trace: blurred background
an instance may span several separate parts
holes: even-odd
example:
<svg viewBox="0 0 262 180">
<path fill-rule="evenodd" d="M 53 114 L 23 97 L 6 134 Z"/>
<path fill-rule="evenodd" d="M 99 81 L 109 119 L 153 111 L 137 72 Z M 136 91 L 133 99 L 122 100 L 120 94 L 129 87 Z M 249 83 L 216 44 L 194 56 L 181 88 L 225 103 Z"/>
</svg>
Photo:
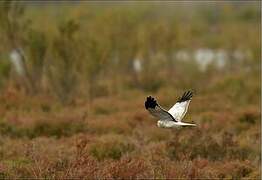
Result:
<svg viewBox="0 0 262 180">
<path fill-rule="evenodd" d="M 0 1 L 0 81 L 0 177 L 7 178 L 32 177 L 63 178 L 67 177 L 90 178 L 236 178 L 244 177 L 260 178 L 260 139 L 261 61 L 261 3 L 257 1 L 248 2 L 240 1 L 208 2 L 94 2 L 69 1 L 65 2 L 36 2 Z M 199 125 L 196 129 L 169 130 L 156 128 L 156 121 L 144 110 L 144 101 L 147 95 L 156 96 L 161 105 L 167 109 L 172 106 L 183 92 L 190 89 L 194 90 L 195 94 L 185 121 L 193 121 Z"/>
</svg>

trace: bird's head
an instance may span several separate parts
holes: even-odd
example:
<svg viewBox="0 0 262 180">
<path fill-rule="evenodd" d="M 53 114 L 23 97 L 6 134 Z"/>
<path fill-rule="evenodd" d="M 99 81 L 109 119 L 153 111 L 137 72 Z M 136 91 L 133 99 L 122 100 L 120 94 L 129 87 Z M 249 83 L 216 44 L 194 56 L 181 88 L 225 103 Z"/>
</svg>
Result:
<svg viewBox="0 0 262 180">
<path fill-rule="evenodd" d="M 159 120 L 158 122 L 157 120 L 157 126 L 160 127 L 164 127 L 164 126 L 163 122 Z"/>
</svg>

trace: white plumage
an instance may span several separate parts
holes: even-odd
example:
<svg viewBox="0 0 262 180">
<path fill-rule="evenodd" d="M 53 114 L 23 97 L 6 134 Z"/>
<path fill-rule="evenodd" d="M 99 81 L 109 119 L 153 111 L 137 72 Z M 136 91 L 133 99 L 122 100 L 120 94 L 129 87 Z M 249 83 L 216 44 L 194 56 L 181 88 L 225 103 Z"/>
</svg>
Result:
<svg viewBox="0 0 262 180">
<path fill-rule="evenodd" d="M 193 95 L 193 91 L 189 91 L 184 93 L 182 97 L 180 97 L 176 103 L 171 109 L 167 111 L 160 106 L 154 98 L 150 96 L 146 98 L 145 104 L 145 108 L 155 117 L 159 119 L 157 123 L 158 127 L 169 128 L 177 127 L 190 126 L 197 126 L 194 124 L 182 122 L 182 120 L 184 117 L 188 109 L 188 107 Z"/>
</svg>

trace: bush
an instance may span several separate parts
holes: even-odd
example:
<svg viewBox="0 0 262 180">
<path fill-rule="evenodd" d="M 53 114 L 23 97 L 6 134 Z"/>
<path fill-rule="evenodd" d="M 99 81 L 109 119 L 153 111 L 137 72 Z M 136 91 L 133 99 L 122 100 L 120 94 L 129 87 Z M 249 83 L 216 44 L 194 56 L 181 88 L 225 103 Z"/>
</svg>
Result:
<svg viewBox="0 0 262 180">
<path fill-rule="evenodd" d="M 248 108 L 243 112 L 241 112 L 239 116 L 239 120 L 241 123 L 254 124 L 260 120 L 260 113 L 257 109 L 257 108 Z"/>
<path fill-rule="evenodd" d="M 86 123 L 82 122 L 65 121 L 59 122 L 39 121 L 33 123 L 35 124 L 22 127 L 24 126 L 17 126 L 1 120 L 0 125 L 0 133 L 3 135 L 13 137 L 20 138 L 24 137 L 33 138 L 41 136 L 45 136 L 49 137 L 51 136 L 59 138 L 65 136 L 71 136 L 77 133 L 86 132 L 87 128 Z"/>
<path fill-rule="evenodd" d="M 149 168 L 144 160 L 139 158 L 132 158 L 127 156 L 123 156 L 118 162 L 113 162 L 109 164 L 107 164 L 107 167 L 103 173 L 103 178 L 116 179 L 135 179 L 146 178 L 150 177 L 148 173 L 148 170 Z"/>
<path fill-rule="evenodd" d="M 119 139 L 119 137 L 115 136 L 110 137 L 110 136 L 103 139 L 102 139 L 94 144 L 90 147 L 90 154 L 99 160 L 110 159 L 119 159 L 125 154 L 134 150 L 134 145 L 130 143 L 123 139 Z"/>
</svg>

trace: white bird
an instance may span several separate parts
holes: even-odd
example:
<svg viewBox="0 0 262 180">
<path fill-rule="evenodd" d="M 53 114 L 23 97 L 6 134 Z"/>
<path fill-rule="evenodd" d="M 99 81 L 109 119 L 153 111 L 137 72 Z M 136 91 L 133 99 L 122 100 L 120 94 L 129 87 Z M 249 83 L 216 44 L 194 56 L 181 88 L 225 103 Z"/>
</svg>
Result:
<svg viewBox="0 0 262 180">
<path fill-rule="evenodd" d="M 155 117 L 159 119 L 157 123 L 158 128 L 159 127 L 166 128 L 176 128 L 188 126 L 196 126 L 196 124 L 194 124 L 182 122 L 182 120 L 186 113 L 188 109 L 188 107 L 193 95 L 193 91 L 188 91 L 184 93 L 182 97 L 180 97 L 176 103 L 171 109 L 167 111 L 160 106 L 154 98 L 150 96 L 146 98 L 145 104 L 145 108 Z"/>
</svg>

